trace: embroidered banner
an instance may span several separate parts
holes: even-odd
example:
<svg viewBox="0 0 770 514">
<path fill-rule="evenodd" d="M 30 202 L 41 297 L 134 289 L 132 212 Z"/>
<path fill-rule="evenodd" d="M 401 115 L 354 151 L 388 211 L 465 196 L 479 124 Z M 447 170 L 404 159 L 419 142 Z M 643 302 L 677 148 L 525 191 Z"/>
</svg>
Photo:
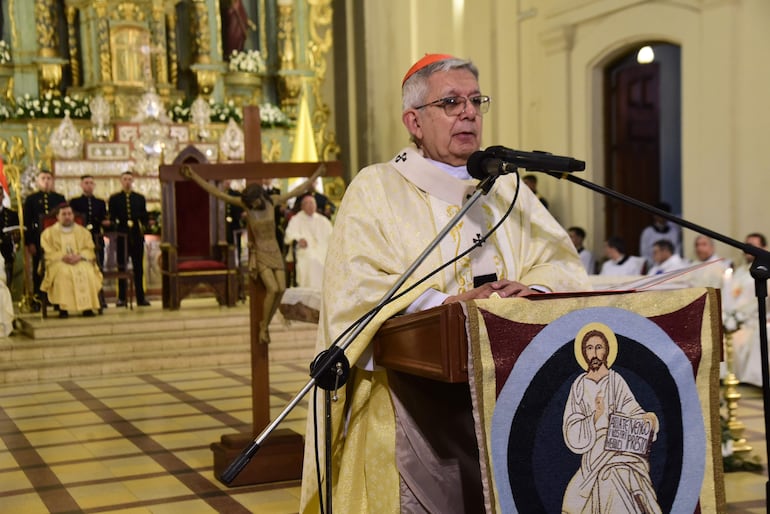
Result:
<svg viewBox="0 0 770 514">
<path fill-rule="evenodd" d="M 468 304 L 469 338 L 469 373 L 487 510 L 502 512 L 716 512 L 724 510 L 719 413 L 718 368 L 721 350 L 719 305 L 716 290 L 704 288 L 605 295 L 572 296 L 547 295 L 536 301 L 524 299 L 479 301 Z"/>
</svg>

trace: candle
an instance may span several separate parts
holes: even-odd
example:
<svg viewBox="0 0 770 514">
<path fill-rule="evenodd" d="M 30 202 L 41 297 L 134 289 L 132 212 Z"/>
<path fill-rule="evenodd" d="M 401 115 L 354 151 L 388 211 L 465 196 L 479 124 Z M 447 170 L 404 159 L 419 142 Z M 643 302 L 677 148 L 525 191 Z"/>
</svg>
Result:
<svg viewBox="0 0 770 514">
<path fill-rule="evenodd" d="M 732 287 L 732 280 L 733 268 L 727 268 L 724 272 L 722 282 L 722 307 L 723 311 L 728 311 L 732 309 L 734 302 Z"/>
</svg>

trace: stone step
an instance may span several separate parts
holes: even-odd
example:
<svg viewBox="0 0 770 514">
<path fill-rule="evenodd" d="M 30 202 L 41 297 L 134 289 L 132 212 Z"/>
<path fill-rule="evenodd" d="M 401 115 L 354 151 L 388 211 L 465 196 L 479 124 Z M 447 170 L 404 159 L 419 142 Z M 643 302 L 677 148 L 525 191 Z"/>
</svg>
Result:
<svg viewBox="0 0 770 514">
<path fill-rule="evenodd" d="M 159 306 L 135 311 L 124 309 L 108 309 L 103 316 L 88 318 L 77 316 L 64 319 L 55 318 L 41 319 L 39 315 L 22 316 L 20 334 L 0 340 L 0 383 L 30 382 L 117 374 L 150 372 L 165 370 L 248 364 L 251 359 L 248 309 L 244 307 L 226 308 L 205 304 L 199 308 L 194 305 L 176 311 L 163 311 Z M 298 322 L 286 323 L 278 313 L 270 326 L 271 341 L 268 353 L 270 362 L 305 361 L 309 364 L 313 358 L 317 325 Z"/>
</svg>

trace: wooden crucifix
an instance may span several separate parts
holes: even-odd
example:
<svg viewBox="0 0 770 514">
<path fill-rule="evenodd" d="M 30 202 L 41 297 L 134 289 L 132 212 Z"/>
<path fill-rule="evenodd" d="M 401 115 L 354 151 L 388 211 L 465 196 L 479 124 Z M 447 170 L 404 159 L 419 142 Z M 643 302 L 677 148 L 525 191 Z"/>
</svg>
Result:
<svg viewBox="0 0 770 514">
<path fill-rule="evenodd" d="M 214 471 L 217 478 L 270 422 L 270 396 L 268 347 L 260 330 L 263 320 L 267 321 L 272 313 L 263 313 L 267 291 L 264 283 L 250 273 L 248 278 L 249 288 L 249 298 L 252 388 L 252 433 L 224 434 L 220 441 L 211 444 L 214 455 Z M 307 177 L 317 171 L 320 163 L 263 163 L 261 157 L 261 125 L 258 106 L 245 106 L 244 114 L 245 162 L 237 163 L 166 165 L 160 167 L 163 200 L 174 194 L 173 188 L 175 183 L 189 180 L 185 175 L 185 168 L 189 168 L 204 181 L 219 181 L 245 178 L 249 183 L 267 178 Z M 229 485 L 233 486 L 265 483 L 297 479 L 301 477 L 304 443 L 302 436 L 288 429 L 277 429 L 265 442 L 259 452 Z M 325 162 L 325 176 L 342 176 L 342 167 L 339 161 Z M 224 216 L 218 216 L 217 223 L 224 223 Z"/>
</svg>

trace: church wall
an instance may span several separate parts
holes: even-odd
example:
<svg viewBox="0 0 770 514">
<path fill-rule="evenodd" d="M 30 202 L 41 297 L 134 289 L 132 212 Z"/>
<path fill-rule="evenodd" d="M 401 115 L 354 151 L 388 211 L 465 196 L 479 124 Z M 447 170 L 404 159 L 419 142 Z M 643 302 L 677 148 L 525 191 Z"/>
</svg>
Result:
<svg viewBox="0 0 770 514">
<path fill-rule="evenodd" d="M 407 141 L 400 119 L 400 80 L 405 70 L 424 53 L 442 51 L 473 59 L 480 66 L 482 89 L 493 97 L 493 107 L 485 120 L 484 144 L 500 144 L 525 150 L 539 149 L 571 155 L 587 161 L 587 171 L 579 176 L 601 184 L 603 175 L 602 67 L 618 55 L 651 40 L 681 45 L 682 99 L 682 215 L 689 220 L 740 240 L 751 230 L 770 232 L 760 208 L 766 200 L 770 176 L 765 152 L 770 110 L 770 70 L 764 65 L 770 46 L 770 3 L 763 0 L 693 0 L 677 2 L 651 2 L 623 0 L 579 1 L 478 0 L 471 3 L 445 0 L 398 0 L 386 3 L 365 1 L 365 33 L 356 35 L 366 48 L 366 70 L 356 70 L 367 74 L 365 148 L 358 148 L 361 164 L 387 159 Z M 552 202 L 554 215 L 565 225 L 578 224 L 588 228 L 591 248 L 600 255 L 603 238 L 603 200 L 577 185 L 543 176 L 540 180 L 540 191 Z M 694 233 L 685 230 L 685 255 L 690 257 Z M 720 244 L 719 252 L 739 260 L 740 254 Z M 457 5 L 464 5 L 463 19 L 455 14 Z M 473 23 L 457 21 L 473 16 Z"/>
<path fill-rule="evenodd" d="M 732 224 L 728 227 L 740 241 L 751 231 L 760 231 L 770 238 L 770 218 L 766 210 L 770 193 L 770 160 L 768 156 L 770 145 L 770 69 L 767 62 L 770 51 L 770 2 L 763 0 L 746 0 L 737 16 L 735 34 L 737 50 L 731 57 L 731 64 L 736 68 L 727 74 L 734 90 L 729 98 L 734 109 L 735 124 L 730 135 L 730 140 L 733 146 L 734 163 L 730 169 L 721 170 L 722 174 L 713 183 L 713 192 L 708 200 L 715 206 L 724 204 L 723 195 L 718 192 L 724 187 L 729 191 L 732 209 L 735 214 Z M 702 205 L 703 210 L 707 209 L 709 205 Z M 716 143 L 726 145 L 726 141 Z"/>
</svg>

